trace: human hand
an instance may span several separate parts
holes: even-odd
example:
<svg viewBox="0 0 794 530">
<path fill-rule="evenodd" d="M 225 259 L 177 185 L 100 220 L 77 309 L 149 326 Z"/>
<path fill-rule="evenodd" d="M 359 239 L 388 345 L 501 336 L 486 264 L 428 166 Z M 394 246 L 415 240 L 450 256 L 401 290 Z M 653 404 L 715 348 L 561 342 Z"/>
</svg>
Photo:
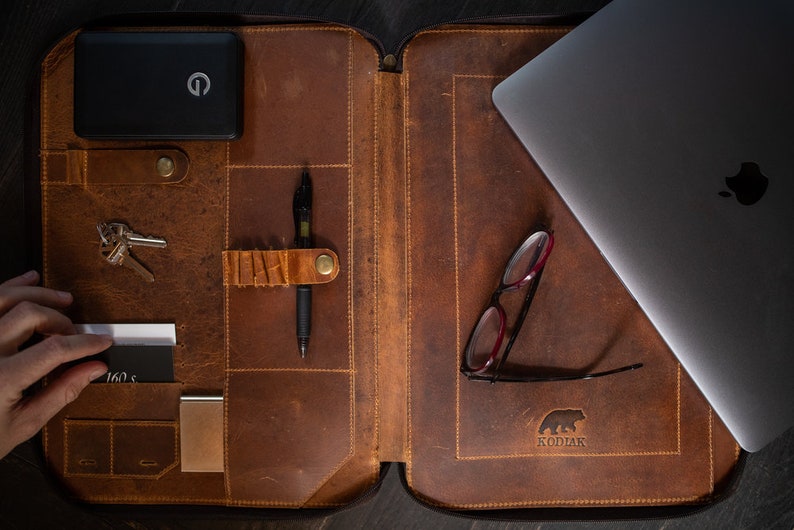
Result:
<svg viewBox="0 0 794 530">
<path fill-rule="evenodd" d="M 71 294 L 37 286 L 40 277 L 35 270 L 0 284 L 0 458 L 4 457 L 17 445 L 33 436 L 50 419 L 75 398 L 94 379 L 106 372 L 107 366 L 100 361 L 85 361 L 66 370 L 41 390 L 27 397 L 23 394 L 26 389 L 61 365 L 106 350 L 112 343 L 111 336 L 76 334 L 71 320 L 58 310 L 68 307 L 72 302 Z M 44 340 L 23 349 L 18 350 L 35 333 L 45 336 Z"/>
</svg>

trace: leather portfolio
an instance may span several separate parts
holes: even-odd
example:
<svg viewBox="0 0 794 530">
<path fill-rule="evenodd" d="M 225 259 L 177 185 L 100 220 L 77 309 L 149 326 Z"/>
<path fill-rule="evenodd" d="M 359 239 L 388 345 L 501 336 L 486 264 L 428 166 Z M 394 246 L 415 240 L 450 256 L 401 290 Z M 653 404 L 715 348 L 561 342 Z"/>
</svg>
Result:
<svg viewBox="0 0 794 530">
<path fill-rule="evenodd" d="M 738 446 L 553 189 L 494 109 L 490 94 L 495 85 L 565 34 L 569 28 L 550 25 L 449 25 L 425 30 L 412 38 L 398 59 L 383 60 L 373 43 L 352 28 L 325 24 L 264 24 L 209 29 L 234 33 L 242 44 L 242 132 L 237 139 L 181 140 L 85 139 L 74 134 L 74 33 L 52 47 L 41 66 L 39 138 L 41 261 L 45 285 L 74 293 L 75 302 L 67 314 L 76 323 L 173 323 L 173 382 L 93 383 L 45 427 L 42 440 L 48 466 L 72 497 L 94 503 L 207 505 L 274 508 L 326 508 L 348 504 L 377 484 L 383 462 L 403 462 L 409 492 L 428 505 L 457 510 L 693 505 L 712 501 L 730 482 L 741 456 Z M 643 368 L 590 380 L 492 384 L 467 379 L 459 370 L 468 338 L 514 249 L 539 223 L 552 230 L 556 244 L 509 360 L 527 371 L 577 373 L 640 363 Z M 130 267 L 113 265 L 102 252 L 97 223 L 124 223 L 135 232 L 167 239 L 165 248 L 133 247 L 130 254 L 155 277 L 151 283 Z M 292 200 L 304 169 L 312 177 L 314 249 L 295 251 Z M 295 331 L 296 283 L 313 284 L 311 342 L 305 359 L 298 354 Z M 317 275 L 313 267 L 320 254 L 332 256 L 333 275 Z M 208 31 L 207 27 L 124 28 L 111 31 Z"/>
</svg>

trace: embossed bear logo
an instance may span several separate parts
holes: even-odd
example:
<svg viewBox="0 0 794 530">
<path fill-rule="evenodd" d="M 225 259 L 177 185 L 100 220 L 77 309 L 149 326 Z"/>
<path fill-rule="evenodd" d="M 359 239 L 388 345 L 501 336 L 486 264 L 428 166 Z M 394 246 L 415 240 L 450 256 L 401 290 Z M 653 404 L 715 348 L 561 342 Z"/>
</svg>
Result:
<svg viewBox="0 0 794 530">
<path fill-rule="evenodd" d="M 547 428 L 552 436 L 558 434 L 558 428 L 562 433 L 570 431 L 575 432 L 576 428 L 575 422 L 586 419 L 582 410 L 568 409 L 564 410 L 555 410 L 549 413 L 544 419 L 538 432 L 543 435 Z"/>
</svg>

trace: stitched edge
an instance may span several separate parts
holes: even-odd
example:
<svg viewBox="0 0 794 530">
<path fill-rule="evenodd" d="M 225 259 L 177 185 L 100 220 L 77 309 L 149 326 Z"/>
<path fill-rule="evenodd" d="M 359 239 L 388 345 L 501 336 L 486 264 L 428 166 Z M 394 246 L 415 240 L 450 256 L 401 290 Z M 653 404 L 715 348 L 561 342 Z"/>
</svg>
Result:
<svg viewBox="0 0 794 530">
<path fill-rule="evenodd" d="M 224 299 L 223 303 L 224 321 L 224 380 L 223 419 L 224 441 L 223 447 L 224 469 L 224 501 L 228 504 L 231 498 L 231 493 L 229 455 L 229 398 L 230 374 L 230 286 L 224 284 Z M 225 195 L 225 233 L 224 248 L 229 248 L 230 242 L 230 193 L 231 179 L 230 156 L 230 142 L 226 142 Z"/>
<path fill-rule="evenodd" d="M 229 164 L 227 169 L 303 169 L 307 168 L 332 169 L 350 169 L 352 164 L 346 163 L 328 163 L 326 164 L 312 164 L 308 165 L 304 164 Z"/>
<path fill-rule="evenodd" d="M 715 490 L 715 463 L 714 454 L 713 431 L 713 409 L 709 406 L 709 421 L 708 425 L 709 441 L 708 445 L 709 449 L 709 473 L 710 471 L 709 480 L 709 495 L 713 495 Z"/>
<path fill-rule="evenodd" d="M 677 366 L 676 389 L 676 448 L 665 451 L 632 451 L 569 453 L 550 452 L 536 453 L 512 453 L 497 455 L 478 455 L 462 456 L 460 450 L 460 409 L 461 405 L 460 386 L 461 379 L 458 375 L 457 364 L 455 365 L 456 383 L 456 460 L 479 460 L 517 458 L 556 457 L 608 457 L 631 456 L 668 456 L 681 454 L 681 384 L 680 365 Z M 456 127 L 457 99 L 457 79 L 502 79 L 506 76 L 478 74 L 453 74 L 451 102 L 452 108 L 452 150 L 453 182 L 453 213 L 455 256 L 456 333 L 456 351 L 461 351 L 460 346 L 461 328 L 459 308 L 459 270 L 457 258 L 458 254 L 458 201 L 457 188 L 458 184 L 457 163 L 457 131 Z"/>
<path fill-rule="evenodd" d="M 349 444 L 348 461 L 355 453 L 355 369 L 355 320 L 353 300 L 354 286 L 354 241 L 353 236 L 355 217 L 353 165 L 354 154 L 353 149 L 353 113 L 354 109 L 353 86 L 354 59 L 353 48 L 353 34 L 350 30 L 348 34 L 348 108 L 347 139 L 348 161 L 348 220 L 347 233 L 348 255 L 348 342 L 349 396 Z M 326 479 L 331 476 L 348 460 L 344 460 Z"/>
<path fill-rule="evenodd" d="M 379 163 L 380 138 L 379 133 L 380 118 L 379 113 L 380 109 L 379 102 L 382 96 L 381 77 L 376 73 L 373 77 L 373 121 L 372 125 L 373 137 L 373 160 L 372 183 L 373 193 L 372 197 L 373 203 L 373 274 L 371 287 L 373 295 L 373 320 L 374 334 L 373 338 L 374 360 L 374 393 L 373 397 L 374 413 L 374 429 L 376 458 L 372 461 L 380 460 L 380 423 L 381 419 L 380 384 L 380 342 L 379 283 L 380 263 L 379 250 L 380 238 Z"/>
<path fill-rule="evenodd" d="M 453 234 L 454 256 L 454 282 L 455 304 L 455 350 L 456 354 L 455 367 L 455 459 L 462 460 L 460 443 L 461 435 L 461 401 L 460 390 L 461 379 L 459 375 L 457 354 L 461 351 L 460 296 L 459 242 L 458 193 L 457 141 L 457 97 L 456 92 L 457 76 L 453 74 L 451 99 L 452 115 L 451 127 L 452 131 L 452 164 L 453 186 Z"/>
<path fill-rule="evenodd" d="M 697 495 L 673 497 L 645 498 L 619 498 L 583 500 L 579 499 L 559 499 L 537 500 L 522 502 L 474 503 L 456 504 L 446 504 L 428 498 L 413 490 L 413 494 L 427 504 L 438 507 L 450 509 L 502 509 L 536 507 L 576 507 L 599 506 L 618 507 L 622 506 L 669 505 L 700 503 L 706 503 L 710 500 L 708 496 L 701 496 Z"/>
<path fill-rule="evenodd" d="M 412 177 L 411 166 L 409 123 L 410 105 L 410 78 L 407 69 L 403 69 L 404 80 L 403 137 L 405 164 L 405 236 L 406 270 L 405 275 L 407 315 L 406 322 L 406 379 L 407 410 L 406 414 L 407 426 L 406 471 L 406 477 L 410 483 L 412 476 L 413 431 L 412 426 L 412 389 L 411 370 L 407 369 L 412 365 L 412 316 L 413 312 L 412 255 L 412 212 L 411 181 Z M 406 64 L 409 49 L 405 49 L 403 57 L 404 64 Z"/>
<path fill-rule="evenodd" d="M 329 368 L 228 368 L 226 372 L 235 374 L 254 373 L 276 373 L 283 372 L 306 373 L 351 373 L 353 370 L 341 368 L 337 369 Z"/>
</svg>

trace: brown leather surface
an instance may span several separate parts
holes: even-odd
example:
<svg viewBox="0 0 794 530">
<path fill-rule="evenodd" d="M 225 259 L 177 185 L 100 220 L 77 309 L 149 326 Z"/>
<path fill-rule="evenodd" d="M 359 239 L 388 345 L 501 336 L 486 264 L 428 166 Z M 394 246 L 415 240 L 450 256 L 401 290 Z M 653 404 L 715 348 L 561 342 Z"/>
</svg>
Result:
<svg viewBox="0 0 794 530">
<path fill-rule="evenodd" d="M 88 183 L 95 184 L 171 184 L 179 182 L 187 175 L 189 164 L 187 157 L 181 150 L 174 149 L 141 148 L 143 149 L 79 149 L 49 150 L 42 153 L 42 163 L 47 165 L 41 170 L 46 173 L 50 182 L 60 182 L 74 184 Z M 162 159 L 171 163 L 158 170 L 158 163 Z"/>
<path fill-rule="evenodd" d="M 235 28 L 245 47 L 244 134 L 233 142 L 194 141 L 155 146 L 145 142 L 89 141 L 74 136 L 72 124 L 72 35 L 53 48 L 42 66 L 41 169 L 44 276 L 46 285 L 72 291 L 77 302 L 68 315 L 78 322 L 175 322 L 175 383 L 92 385 L 45 428 L 44 445 L 52 469 L 76 497 L 93 502 L 218 504 L 265 507 L 322 507 L 347 503 L 376 481 L 381 461 L 406 461 L 411 489 L 429 502 L 458 508 L 581 505 L 677 504 L 705 500 L 735 465 L 738 448 L 492 106 L 489 93 L 495 84 L 563 34 L 559 29 L 462 27 L 424 32 L 407 48 L 402 74 L 377 72 L 378 56 L 368 41 L 350 29 L 320 25 Z M 465 342 L 511 251 L 537 222 L 547 222 L 558 238 L 527 322 L 510 358 L 516 365 L 597 370 L 643 361 L 643 369 L 589 382 L 487 385 L 468 381 L 457 372 Z M 295 334 L 295 288 L 259 289 L 254 256 L 264 257 L 258 249 L 287 249 L 293 240 L 292 197 L 304 168 L 310 171 L 314 187 L 314 237 L 318 247 L 335 251 L 338 277 L 313 289 L 312 335 L 306 360 L 299 357 Z M 223 473 L 180 472 L 179 396 L 223 394 Z M 120 267 L 109 267 L 97 253 L 96 221 L 113 219 L 168 240 L 166 249 L 136 247 L 134 256 L 157 276 L 151 285 Z M 125 179 L 122 173 L 151 170 L 136 154 L 159 149 L 178 150 L 190 166 L 179 183 Z M 109 153 L 131 157 L 105 164 L 101 179 L 81 161 Z M 538 433 L 546 423 L 576 427 L 576 432 Z M 247 269 L 229 261 L 246 255 L 252 258 Z"/>
</svg>

